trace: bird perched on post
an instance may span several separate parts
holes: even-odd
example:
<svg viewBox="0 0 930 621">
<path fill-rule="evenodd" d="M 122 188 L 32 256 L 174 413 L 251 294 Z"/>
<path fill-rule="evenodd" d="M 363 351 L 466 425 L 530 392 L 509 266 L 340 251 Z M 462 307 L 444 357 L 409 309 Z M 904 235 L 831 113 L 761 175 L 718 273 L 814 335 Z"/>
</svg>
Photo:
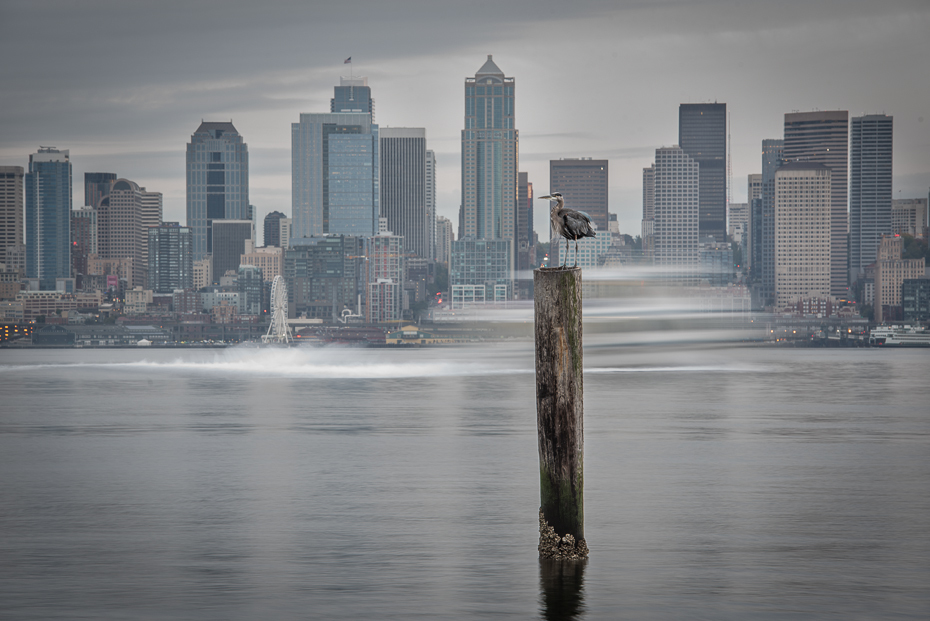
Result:
<svg viewBox="0 0 930 621">
<path fill-rule="evenodd" d="M 566 255 L 561 267 L 565 267 L 568 251 L 568 240 L 575 240 L 575 268 L 577 264 L 578 238 L 595 237 L 596 234 L 592 226 L 590 217 L 583 212 L 564 207 L 564 201 L 560 192 L 554 192 L 550 195 L 539 198 L 551 200 L 550 218 L 553 230 L 559 235 L 566 239 Z"/>
</svg>

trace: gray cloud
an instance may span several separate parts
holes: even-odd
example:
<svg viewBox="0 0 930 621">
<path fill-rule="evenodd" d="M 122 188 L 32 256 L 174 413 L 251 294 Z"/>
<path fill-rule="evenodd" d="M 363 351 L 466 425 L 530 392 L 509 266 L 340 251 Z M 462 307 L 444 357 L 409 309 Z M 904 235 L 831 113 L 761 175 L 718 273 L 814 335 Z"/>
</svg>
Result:
<svg viewBox="0 0 930 621">
<path fill-rule="evenodd" d="M 76 178 L 86 170 L 112 170 L 166 194 L 166 210 L 183 219 L 184 146 L 200 119 L 232 118 L 250 145 L 252 200 L 260 209 L 289 211 L 290 126 L 301 112 L 324 111 L 347 56 L 355 58 L 355 72 L 369 76 L 381 124 L 425 127 L 438 156 L 440 212 L 456 222 L 463 78 L 478 69 L 488 52 L 518 84 L 517 115 L 521 138 L 521 163 L 539 186 L 548 183 L 548 159 L 585 156 L 611 159 L 611 209 L 619 214 L 623 230 L 638 231 L 641 168 L 649 164 L 655 148 L 677 142 L 677 105 L 684 101 L 725 100 L 730 108 L 735 201 L 745 192 L 745 174 L 758 171 L 760 139 L 781 136 L 782 114 L 792 110 L 843 108 L 854 114 L 879 111 L 895 115 L 895 191 L 922 196 L 930 183 L 930 122 L 928 74 L 930 9 L 925 1 L 789 1 L 774 3 L 716 0 L 615 2 L 514 1 L 442 2 L 419 0 L 328 3 L 197 1 L 132 2 L 95 0 L 7 1 L 0 4 L 0 110 L 0 164 L 22 164 L 39 143 L 71 148 Z"/>
</svg>

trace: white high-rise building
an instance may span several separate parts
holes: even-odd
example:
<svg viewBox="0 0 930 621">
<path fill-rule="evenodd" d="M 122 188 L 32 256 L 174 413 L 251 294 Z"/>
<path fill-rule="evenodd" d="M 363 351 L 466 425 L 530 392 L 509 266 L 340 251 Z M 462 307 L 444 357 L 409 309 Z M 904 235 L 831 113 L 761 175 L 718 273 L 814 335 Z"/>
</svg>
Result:
<svg viewBox="0 0 930 621">
<path fill-rule="evenodd" d="M 803 300 L 831 298 L 831 277 L 832 171 L 825 165 L 812 162 L 790 162 L 781 166 L 775 173 L 774 204 L 775 208 L 774 221 L 775 234 L 774 245 L 775 295 L 776 308 L 783 308 Z"/>
<path fill-rule="evenodd" d="M 654 242 L 655 264 L 659 266 L 674 266 L 692 270 L 697 268 L 700 262 L 698 245 L 699 227 L 699 165 L 678 146 L 658 148 L 655 155 L 654 186 Z"/>
</svg>

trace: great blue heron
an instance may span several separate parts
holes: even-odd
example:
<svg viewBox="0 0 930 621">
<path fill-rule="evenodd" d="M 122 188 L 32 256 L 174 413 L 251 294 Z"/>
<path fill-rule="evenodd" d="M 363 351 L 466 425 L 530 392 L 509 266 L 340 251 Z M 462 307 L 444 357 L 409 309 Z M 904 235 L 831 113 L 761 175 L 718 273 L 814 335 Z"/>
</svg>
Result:
<svg viewBox="0 0 930 621">
<path fill-rule="evenodd" d="M 560 192 L 554 192 L 550 195 L 539 197 L 541 199 L 547 199 L 553 202 L 550 212 L 550 218 L 553 230 L 559 235 L 566 239 L 566 253 L 562 267 L 564 268 L 567 260 L 568 248 L 568 240 L 575 240 L 575 268 L 577 266 L 578 238 L 597 236 L 588 215 L 583 212 L 564 207 L 564 201 Z"/>
</svg>

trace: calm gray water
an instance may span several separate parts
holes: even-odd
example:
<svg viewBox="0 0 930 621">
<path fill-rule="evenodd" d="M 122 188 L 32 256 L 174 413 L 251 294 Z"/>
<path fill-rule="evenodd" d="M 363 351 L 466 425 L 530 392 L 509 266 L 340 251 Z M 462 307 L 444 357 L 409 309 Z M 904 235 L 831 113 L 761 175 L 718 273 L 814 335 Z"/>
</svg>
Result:
<svg viewBox="0 0 930 621">
<path fill-rule="evenodd" d="M 586 533 L 592 556 L 584 566 L 543 566 L 536 557 L 538 484 L 532 343 L 407 351 L 340 349 L 188 351 L 124 350 L 0 351 L 0 617 L 14 619 L 346 619 L 475 618 L 684 619 L 927 619 L 930 608 L 930 351 L 780 349 L 757 347 L 614 347 L 594 342 L 585 352 Z"/>
</svg>

